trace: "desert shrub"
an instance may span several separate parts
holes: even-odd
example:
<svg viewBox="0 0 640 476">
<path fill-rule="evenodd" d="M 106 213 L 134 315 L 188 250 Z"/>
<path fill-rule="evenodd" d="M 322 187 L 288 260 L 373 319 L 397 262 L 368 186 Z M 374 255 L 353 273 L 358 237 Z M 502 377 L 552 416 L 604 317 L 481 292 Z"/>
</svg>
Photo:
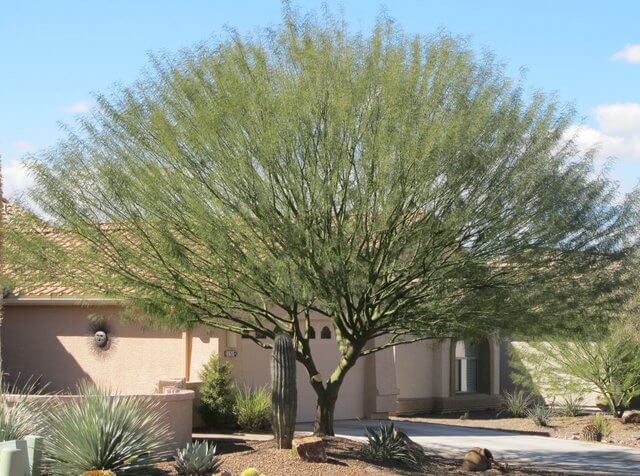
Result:
<svg viewBox="0 0 640 476">
<path fill-rule="evenodd" d="M 563 400 L 558 406 L 557 412 L 560 416 L 571 417 L 575 417 L 579 416 L 582 412 L 582 407 L 583 397 L 574 397 L 570 395 L 563 398 Z"/>
<path fill-rule="evenodd" d="M 600 395 L 614 416 L 619 418 L 634 398 L 640 396 L 640 351 L 639 326 L 634 317 L 621 316 L 611 321 L 606 329 L 599 329 L 570 337 L 560 335 L 512 347 L 510 363 L 513 369 L 512 378 L 518 384 L 524 386 L 537 393 L 552 395 L 581 394 L 597 391 Z"/>
<path fill-rule="evenodd" d="M 11 385 L 3 385 L 0 395 L 0 441 L 7 441 L 21 439 L 30 434 L 44 436 L 46 429 L 46 414 L 48 409 L 45 402 L 29 398 L 30 395 L 36 395 L 41 393 L 34 382 L 27 381 L 24 385 L 15 384 Z M 7 395 L 14 396 L 10 402 Z"/>
<path fill-rule="evenodd" d="M 245 386 L 238 389 L 235 395 L 235 400 L 233 404 L 233 413 L 239 427 L 245 431 L 260 431 L 269 430 L 271 425 L 271 396 L 269 390 L 266 386 L 254 389 L 250 387 Z"/>
<path fill-rule="evenodd" d="M 421 458 L 411 444 L 410 440 L 396 431 L 393 424 L 382 423 L 377 427 L 366 427 L 366 432 L 367 442 L 359 451 L 361 457 L 366 460 L 376 463 L 380 463 L 386 465 L 400 465 L 412 469 L 417 469 L 421 468 L 422 464 Z"/>
<path fill-rule="evenodd" d="M 519 390 L 512 393 L 510 392 L 505 392 L 502 396 L 501 406 L 499 412 L 500 415 L 504 414 L 505 415 L 516 418 L 523 418 L 527 416 L 529 410 L 533 403 L 533 399 L 530 394 L 522 390 Z"/>
<path fill-rule="evenodd" d="M 108 390 L 102 389 L 90 384 L 83 384 L 78 388 L 82 398 L 75 399 L 61 405 L 48 416 L 49 434 L 45 442 L 45 463 L 49 474 L 60 475 L 81 474 L 86 471 L 101 470 L 110 470 L 118 474 L 146 473 L 156 464 L 169 456 L 166 446 L 171 436 L 170 429 L 161 417 L 163 410 L 160 402 L 145 397 L 121 395 L 113 397 Z"/>
<path fill-rule="evenodd" d="M 603 438 L 608 438 L 612 433 L 612 428 L 610 422 L 603 416 L 598 414 L 594 418 L 592 424 L 596 427 Z"/>
<path fill-rule="evenodd" d="M 554 416 L 554 412 L 552 408 L 548 406 L 543 402 L 538 402 L 531 407 L 527 411 L 527 417 L 531 419 L 537 426 L 545 427 L 549 425 L 550 419 Z"/>
<path fill-rule="evenodd" d="M 202 382 L 200 389 L 200 397 L 201 401 L 199 409 L 202 417 L 206 424 L 213 427 L 217 427 L 234 426 L 234 420 L 233 410 L 234 400 L 234 384 L 231 377 L 231 366 L 227 363 L 221 363 L 217 355 L 213 354 L 209 361 L 204 367 L 200 375 Z"/>
<path fill-rule="evenodd" d="M 197 476 L 214 474 L 218 472 L 220 464 L 218 456 L 216 454 L 216 446 L 211 445 L 207 442 L 194 442 L 186 445 L 184 449 L 177 451 L 174 465 L 176 472 L 180 475 Z"/>
</svg>

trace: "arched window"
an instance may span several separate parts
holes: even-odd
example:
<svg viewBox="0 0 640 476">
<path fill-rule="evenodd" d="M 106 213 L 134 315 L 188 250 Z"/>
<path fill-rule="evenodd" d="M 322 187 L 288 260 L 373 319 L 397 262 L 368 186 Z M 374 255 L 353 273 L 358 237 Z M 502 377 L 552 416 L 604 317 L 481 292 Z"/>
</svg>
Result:
<svg viewBox="0 0 640 476">
<path fill-rule="evenodd" d="M 455 349 L 455 388 L 456 392 L 478 392 L 478 359 L 479 355 L 477 343 L 469 341 L 457 341 Z"/>
<path fill-rule="evenodd" d="M 322 338 L 320 339 L 331 339 L 331 331 L 328 326 L 324 326 L 321 331 L 320 337 Z"/>
<path fill-rule="evenodd" d="M 308 335 L 309 333 L 309 339 L 316 339 L 316 332 L 314 327 L 313 326 L 309 326 Z"/>
</svg>

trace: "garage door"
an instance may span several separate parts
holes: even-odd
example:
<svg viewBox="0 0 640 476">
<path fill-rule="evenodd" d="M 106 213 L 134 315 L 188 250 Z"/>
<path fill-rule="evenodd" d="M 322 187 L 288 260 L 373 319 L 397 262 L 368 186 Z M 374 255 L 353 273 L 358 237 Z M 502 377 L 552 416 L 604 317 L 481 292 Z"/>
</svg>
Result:
<svg viewBox="0 0 640 476">
<path fill-rule="evenodd" d="M 271 352 L 261 348 L 249 339 L 238 339 L 238 355 L 228 360 L 233 366 L 233 375 L 239 383 L 251 386 L 260 386 L 270 383 L 270 364 Z M 338 401 L 336 405 L 335 419 L 350 419 L 364 417 L 364 365 L 364 359 L 360 359 L 354 368 L 349 371 L 341 387 Z M 310 340 L 312 353 L 315 363 L 325 381 L 339 362 L 339 353 L 330 321 L 314 321 L 315 339 Z M 315 416 L 316 396 L 314 391 L 309 382 L 309 377 L 306 369 L 299 363 L 297 369 L 298 404 L 297 415 L 297 421 L 302 422 L 313 421 Z"/>
</svg>

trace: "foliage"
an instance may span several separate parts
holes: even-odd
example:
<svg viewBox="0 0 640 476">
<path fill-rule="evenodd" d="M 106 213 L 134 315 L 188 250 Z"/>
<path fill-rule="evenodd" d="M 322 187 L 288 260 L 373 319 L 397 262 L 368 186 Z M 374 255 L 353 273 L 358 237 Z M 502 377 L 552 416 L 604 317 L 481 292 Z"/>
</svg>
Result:
<svg viewBox="0 0 640 476">
<path fill-rule="evenodd" d="M 537 392 L 558 395 L 581 395 L 595 390 L 599 392 L 607 402 L 612 415 L 619 417 L 634 397 L 640 395 L 640 342 L 638 324 L 631 318 L 621 316 L 609 324 L 606 330 L 597 329 L 592 332 L 574 336 L 571 340 L 564 338 L 548 338 L 543 341 L 530 342 L 517 348 L 516 352 L 517 358 L 509 360 L 514 368 L 513 379 Z"/>
<path fill-rule="evenodd" d="M 583 408 L 583 397 L 577 397 L 572 395 L 568 395 L 563 398 L 562 402 L 558 406 L 557 411 L 558 415 L 568 417 L 576 417 L 582 414 Z"/>
<path fill-rule="evenodd" d="M 537 426 L 545 427 L 549 425 L 551 419 L 554 415 L 554 409 L 543 402 L 537 402 L 527 410 L 527 417 L 531 419 Z"/>
<path fill-rule="evenodd" d="M 179 475 L 196 476 L 213 474 L 218 472 L 220 464 L 218 456 L 216 454 L 216 445 L 211 445 L 207 442 L 198 441 L 193 443 L 188 443 L 185 448 L 177 451 L 174 466 L 176 471 Z"/>
<path fill-rule="evenodd" d="M 35 435 L 42 436 L 46 435 L 47 426 L 46 422 L 47 414 L 50 410 L 43 401 L 29 397 L 40 393 L 37 388 L 37 382 L 27 382 L 23 385 L 15 384 L 11 385 L 3 384 L 0 396 L 0 442 L 21 439 L 29 435 Z"/>
<path fill-rule="evenodd" d="M 490 53 L 479 57 L 465 41 L 445 33 L 429 36 L 408 35 L 383 15 L 370 33 L 353 34 L 346 22 L 323 11 L 323 18 L 297 14 L 286 6 L 282 25 L 247 36 L 234 34 L 214 45 L 155 59 L 148 73 L 133 85 L 97 99 L 97 106 L 63 142 L 29 162 L 34 184 L 28 196 L 46 223 L 27 215 L 6 232 L 7 258 L 19 284 L 19 269 L 29 269 L 28 277 L 71 284 L 89 294 L 127 300 L 136 319 L 182 328 L 202 324 L 246 335 L 260 346 L 269 346 L 258 334 L 271 338 L 280 333 L 290 333 L 299 359 L 311 378 L 319 373 L 308 344 L 310 313 L 332 320 L 341 361 L 326 379 L 311 379 L 320 404 L 315 431 L 333 434 L 333 413 L 341 384 L 361 356 L 416 339 L 481 335 L 493 329 L 532 334 L 577 328 L 624 301 L 633 241 L 635 196 L 620 197 L 616 184 L 593 168 L 593 152 L 582 153 L 570 138 L 572 111 L 541 93 L 528 97 Z M 79 241 L 72 254 L 52 237 L 63 235 Z"/>
<path fill-rule="evenodd" d="M 607 438 L 611 436 L 612 430 L 611 424 L 608 419 L 603 416 L 604 415 L 597 414 L 594 418 L 592 423 L 597 429 L 599 433 L 603 438 Z"/>
<path fill-rule="evenodd" d="M 234 403 L 234 393 L 235 385 L 232 380 L 231 375 L 231 365 L 228 363 L 222 363 L 217 355 L 213 354 L 207 364 L 205 364 L 201 372 L 200 376 L 202 383 L 200 387 L 200 397 L 201 401 L 199 409 L 201 415 L 206 424 L 215 428 L 234 425 L 233 407 Z"/>
<path fill-rule="evenodd" d="M 393 423 L 381 423 L 377 428 L 369 426 L 366 427 L 367 444 L 361 447 L 359 451 L 362 458 L 372 462 L 388 465 L 400 465 L 410 469 L 419 469 L 422 465 L 422 458 L 418 455 L 413 447 L 409 444 L 408 439 L 399 434 L 395 429 Z"/>
<path fill-rule="evenodd" d="M 499 412 L 499 414 L 504 414 L 514 418 L 523 418 L 527 416 L 527 412 L 533 403 L 533 398 L 530 393 L 523 390 L 518 390 L 513 392 L 504 392 L 502 396 L 501 405 Z"/>
<path fill-rule="evenodd" d="M 233 404 L 233 413 L 240 428 L 246 431 L 263 431 L 271 429 L 271 396 L 269 388 L 267 386 L 255 388 L 245 386 L 238 389 L 235 395 L 235 400 Z"/>
<path fill-rule="evenodd" d="M 79 388 L 81 398 L 73 399 L 61 405 L 49 415 L 49 434 L 45 442 L 46 464 L 48 472 L 55 475 L 81 474 L 86 471 L 99 470 L 111 470 L 118 474 L 145 474 L 156 464 L 169 456 L 166 446 L 171 436 L 170 428 L 162 420 L 163 409 L 159 402 L 146 397 L 123 395 L 115 396 L 108 391 L 84 382 Z"/>
</svg>

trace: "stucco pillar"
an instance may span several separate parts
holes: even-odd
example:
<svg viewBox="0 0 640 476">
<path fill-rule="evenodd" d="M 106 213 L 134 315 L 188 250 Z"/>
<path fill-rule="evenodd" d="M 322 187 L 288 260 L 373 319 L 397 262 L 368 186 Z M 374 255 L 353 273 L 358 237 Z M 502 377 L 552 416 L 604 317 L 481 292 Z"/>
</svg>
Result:
<svg viewBox="0 0 640 476">
<path fill-rule="evenodd" d="M 501 362 L 500 358 L 501 354 L 500 338 L 496 336 L 488 339 L 490 351 L 490 364 L 491 368 L 490 389 L 491 395 L 500 395 L 500 381 L 501 377 L 500 373 L 501 367 Z"/>
<path fill-rule="evenodd" d="M 390 412 L 394 412 L 396 408 L 396 402 L 399 391 L 396 382 L 396 374 L 395 361 L 393 353 L 393 348 L 388 348 L 366 357 L 365 396 L 365 410 L 367 418 L 386 418 Z M 376 347 L 384 344 L 388 339 L 384 337 L 378 337 L 371 342 L 371 347 Z"/>
</svg>

